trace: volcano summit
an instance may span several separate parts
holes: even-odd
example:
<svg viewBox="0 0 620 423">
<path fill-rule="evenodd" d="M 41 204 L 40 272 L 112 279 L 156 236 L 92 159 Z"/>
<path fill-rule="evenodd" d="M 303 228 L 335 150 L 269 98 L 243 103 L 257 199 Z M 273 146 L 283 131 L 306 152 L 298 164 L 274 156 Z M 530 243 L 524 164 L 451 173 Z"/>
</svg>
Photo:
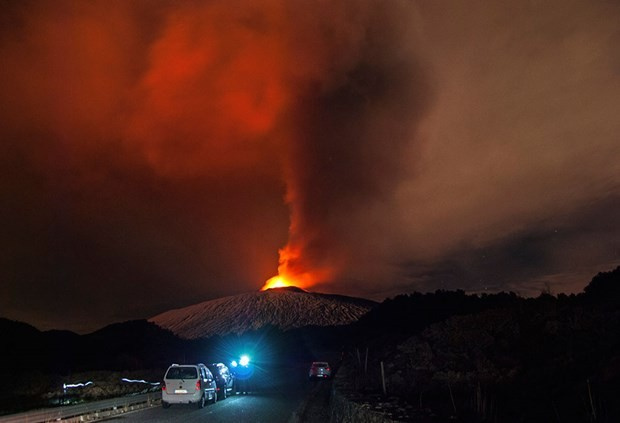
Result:
<svg viewBox="0 0 620 423">
<path fill-rule="evenodd" d="M 246 293 L 208 301 L 182 308 L 168 311 L 153 317 L 148 320 L 170 331 L 183 338 L 192 339 L 234 333 L 239 334 L 269 325 L 285 330 L 306 326 L 332 326 L 349 324 L 355 321 L 377 304 L 372 301 L 359 298 L 337 295 L 308 292 L 295 287 L 269 289 L 265 291 Z"/>
</svg>

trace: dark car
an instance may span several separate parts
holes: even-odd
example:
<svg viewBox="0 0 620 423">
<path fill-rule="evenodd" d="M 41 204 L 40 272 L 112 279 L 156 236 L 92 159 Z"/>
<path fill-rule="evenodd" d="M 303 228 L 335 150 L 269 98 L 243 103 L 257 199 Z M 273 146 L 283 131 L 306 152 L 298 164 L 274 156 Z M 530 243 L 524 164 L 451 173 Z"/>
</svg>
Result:
<svg viewBox="0 0 620 423">
<path fill-rule="evenodd" d="M 224 399 L 228 396 L 234 393 L 233 387 L 234 383 L 234 378 L 232 374 L 226 365 L 222 363 L 214 363 L 207 366 L 211 372 L 214 376 L 216 383 L 217 387 L 218 395 L 220 399 Z"/>
<path fill-rule="evenodd" d="M 322 378 L 329 379 L 331 376 L 331 368 L 327 362 L 312 362 L 309 372 L 309 379 L 313 380 L 314 379 Z"/>
</svg>

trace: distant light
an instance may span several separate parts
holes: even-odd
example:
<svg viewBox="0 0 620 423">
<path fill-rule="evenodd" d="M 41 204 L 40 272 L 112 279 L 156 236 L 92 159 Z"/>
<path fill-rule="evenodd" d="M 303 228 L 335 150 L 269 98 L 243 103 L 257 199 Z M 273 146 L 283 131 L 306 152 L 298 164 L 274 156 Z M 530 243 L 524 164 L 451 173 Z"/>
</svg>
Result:
<svg viewBox="0 0 620 423">
<path fill-rule="evenodd" d="M 238 365 L 237 361 L 233 360 L 231 363 L 232 368 L 233 367 L 237 367 Z"/>
<path fill-rule="evenodd" d="M 94 383 L 91 381 L 89 381 L 85 383 L 67 384 L 63 384 L 63 389 L 72 388 L 84 387 L 90 385 Z"/>
<path fill-rule="evenodd" d="M 247 366 L 249 363 L 250 362 L 250 358 L 246 355 L 242 355 L 240 358 L 239 363 L 241 366 Z"/>
<path fill-rule="evenodd" d="M 153 382 L 148 382 L 144 380 L 136 380 L 124 378 L 120 379 L 124 382 L 133 383 L 138 383 L 149 384 L 155 386 L 160 384 L 159 382 L 151 383 Z"/>
</svg>

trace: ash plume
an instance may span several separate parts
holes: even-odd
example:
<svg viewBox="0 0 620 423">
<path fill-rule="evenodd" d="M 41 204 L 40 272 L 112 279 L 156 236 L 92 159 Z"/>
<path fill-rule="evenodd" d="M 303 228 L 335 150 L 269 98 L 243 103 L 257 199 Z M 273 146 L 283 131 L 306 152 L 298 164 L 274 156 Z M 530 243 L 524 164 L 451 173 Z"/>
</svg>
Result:
<svg viewBox="0 0 620 423">
<path fill-rule="evenodd" d="M 297 132 L 287 149 L 285 172 L 287 184 L 287 202 L 291 210 L 290 240 L 282 251 L 280 271 L 303 283 L 306 277 L 314 284 L 334 281 L 346 274 L 348 278 L 362 276 L 355 270 L 359 263 L 369 263 L 368 257 L 381 257 L 381 234 L 386 223 L 385 217 L 399 182 L 414 164 L 404 159 L 416 144 L 416 129 L 431 104 L 433 92 L 429 71 L 424 62 L 415 10 L 410 4 L 396 3 L 386 8 L 382 2 L 366 2 L 364 10 L 353 28 L 347 30 L 347 45 L 338 42 L 339 29 L 347 26 L 333 21 L 330 36 L 336 40 L 324 40 L 327 46 L 339 45 L 345 52 L 344 61 L 339 52 L 329 59 L 326 70 L 336 66 L 340 72 L 325 72 L 327 79 L 311 82 L 295 104 L 292 120 Z M 367 276 L 371 266 L 362 266 L 361 272 Z M 359 11 L 357 6 L 350 4 L 351 10 Z"/>
</svg>

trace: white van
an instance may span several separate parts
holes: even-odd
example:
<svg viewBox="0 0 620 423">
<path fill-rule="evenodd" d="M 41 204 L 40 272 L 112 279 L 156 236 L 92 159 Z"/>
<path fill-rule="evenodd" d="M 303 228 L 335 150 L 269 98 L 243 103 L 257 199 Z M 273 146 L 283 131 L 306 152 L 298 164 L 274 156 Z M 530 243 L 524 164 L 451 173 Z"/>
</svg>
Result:
<svg viewBox="0 0 620 423">
<path fill-rule="evenodd" d="M 200 408 L 204 407 L 207 401 L 216 402 L 217 398 L 216 382 L 210 370 L 204 364 L 200 363 L 195 365 L 186 365 L 172 364 L 168 369 L 164 377 L 164 383 L 162 387 L 162 408 L 168 408 L 172 404 L 197 404 Z"/>
</svg>

